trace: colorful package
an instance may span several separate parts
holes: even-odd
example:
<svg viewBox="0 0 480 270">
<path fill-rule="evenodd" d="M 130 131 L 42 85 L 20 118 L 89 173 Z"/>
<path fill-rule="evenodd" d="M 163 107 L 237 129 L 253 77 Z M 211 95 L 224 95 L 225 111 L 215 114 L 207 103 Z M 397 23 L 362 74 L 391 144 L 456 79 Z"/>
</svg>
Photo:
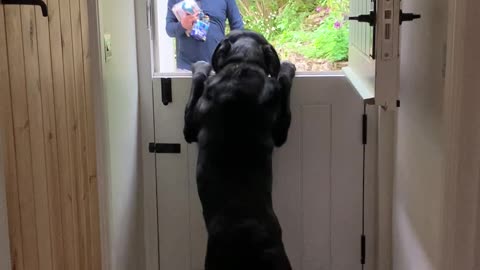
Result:
<svg viewBox="0 0 480 270">
<path fill-rule="evenodd" d="M 185 0 L 178 3 L 173 6 L 172 11 L 175 15 L 178 21 L 181 21 L 185 16 L 197 14 L 199 19 L 194 23 L 192 30 L 185 33 L 189 36 L 197 40 L 206 41 L 206 39 L 209 27 L 210 26 L 209 17 L 204 14 L 197 3 L 193 0 Z"/>
<path fill-rule="evenodd" d="M 190 35 L 191 37 L 201 41 L 206 41 L 209 27 L 210 26 L 209 17 L 204 15 L 203 13 L 200 13 L 199 18 L 193 26 L 192 31 L 191 29 Z"/>
<path fill-rule="evenodd" d="M 188 15 L 188 14 L 193 15 L 201 12 L 201 10 L 196 1 L 192 0 L 185 0 L 178 3 L 173 6 L 172 10 L 176 17 L 178 21 L 181 21 L 184 17 Z"/>
</svg>

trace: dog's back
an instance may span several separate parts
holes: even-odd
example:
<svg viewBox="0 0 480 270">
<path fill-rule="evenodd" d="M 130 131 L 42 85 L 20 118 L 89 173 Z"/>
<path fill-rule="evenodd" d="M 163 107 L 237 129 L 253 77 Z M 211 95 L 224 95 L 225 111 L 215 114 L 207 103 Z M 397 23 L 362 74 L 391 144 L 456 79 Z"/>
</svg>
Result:
<svg viewBox="0 0 480 270">
<path fill-rule="evenodd" d="M 212 77 L 207 83 L 206 90 L 213 103 L 204 120 L 204 124 L 198 135 L 199 157 L 197 172 L 198 187 L 209 234 L 209 249 L 206 262 L 214 261 L 216 265 L 208 265 L 212 269 L 279 269 L 290 269 L 281 239 L 280 225 L 273 211 L 271 192 L 272 178 L 272 154 L 274 145 L 271 132 L 274 118 L 273 88 L 278 86 L 275 81 L 253 67 L 246 65 L 233 65 L 224 69 L 221 74 Z M 213 255 L 216 260 L 209 260 Z"/>
<path fill-rule="evenodd" d="M 274 81 L 256 68 L 245 64 L 227 66 L 221 73 L 211 77 L 206 83 L 206 94 L 211 101 L 210 111 L 204 116 L 202 128 L 199 130 L 198 141 L 200 152 L 206 155 L 203 162 L 216 164 L 215 171 L 224 167 L 223 173 L 226 178 L 237 177 L 247 181 L 251 178 L 267 177 L 267 179 L 271 178 L 271 157 L 274 145 L 272 135 L 272 129 L 277 103 L 274 96 L 276 92 L 272 89 L 279 86 Z M 255 180 L 255 185 L 261 186 L 258 182 L 265 181 L 264 178 Z"/>
<path fill-rule="evenodd" d="M 207 191 L 218 190 L 220 194 L 212 197 L 219 198 L 225 196 L 225 200 L 230 200 L 231 196 L 244 196 L 243 200 L 253 199 L 257 192 L 259 197 L 265 198 L 265 192 L 270 192 L 272 172 L 271 165 L 271 158 L 274 145 L 271 132 L 273 119 L 272 109 L 263 103 L 266 87 L 271 87 L 269 79 L 262 73 L 247 65 L 239 65 L 227 68 L 220 74 L 211 77 L 206 86 L 207 95 L 212 103 L 210 110 L 203 119 L 203 125 L 198 134 L 199 156 L 199 167 L 197 171 L 197 176 L 200 182 L 204 179 L 210 183 Z M 211 198 L 212 194 L 203 197 Z"/>
<path fill-rule="evenodd" d="M 262 37 L 255 33 L 246 31 L 240 32 L 233 31 L 218 46 L 213 56 L 211 65 L 205 62 L 198 62 L 193 65 L 192 91 L 186 107 L 184 133 L 186 142 L 198 142 L 197 185 L 208 233 L 208 243 L 205 270 L 287 270 L 291 269 L 282 241 L 281 228 L 273 209 L 272 196 L 272 160 L 273 148 L 283 145 L 286 141 L 291 118 L 289 102 L 291 84 L 295 73 L 295 65 L 285 62 L 281 63 L 273 47 Z M 216 74 L 210 77 L 212 66 Z"/>
</svg>

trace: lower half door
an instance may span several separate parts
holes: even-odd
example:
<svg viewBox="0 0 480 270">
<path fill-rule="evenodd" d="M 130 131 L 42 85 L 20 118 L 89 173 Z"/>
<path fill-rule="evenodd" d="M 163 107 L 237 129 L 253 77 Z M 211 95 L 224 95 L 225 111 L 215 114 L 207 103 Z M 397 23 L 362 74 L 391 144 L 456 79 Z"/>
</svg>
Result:
<svg viewBox="0 0 480 270">
<path fill-rule="evenodd" d="M 364 112 L 364 101 L 343 75 L 331 76 L 299 76 L 295 79 L 291 97 L 292 122 L 287 143 L 274 152 L 274 174 L 273 185 L 275 210 L 282 226 L 284 243 L 293 268 L 297 270 L 344 270 L 361 269 L 362 201 L 363 152 L 362 135 L 362 116 Z M 180 144 L 180 153 L 156 153 L 156 164 L 159 264 L 161 270 L 203 270 L 207 236 L 196 186 L 195 172 L 197 153 L 196 145 L 188 145 L 183 138 L 183 118 L 192 78 L 180 78 L 171 78 L 172 102 L 166 105 L 162 104 L 162 78 L 154 79 L 154 101 L 155 139 L 156 143 Z"/>
</svg>

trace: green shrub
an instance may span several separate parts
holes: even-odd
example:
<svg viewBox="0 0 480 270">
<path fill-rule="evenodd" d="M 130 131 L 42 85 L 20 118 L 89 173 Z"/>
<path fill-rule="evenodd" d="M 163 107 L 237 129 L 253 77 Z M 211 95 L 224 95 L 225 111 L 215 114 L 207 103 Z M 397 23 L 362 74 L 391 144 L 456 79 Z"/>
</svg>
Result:
<svg viewBox="0 0 480 270">
<path fill-rule="evenodd" d="M 252 30 L 262 33 L 271 43 L 277 47 L 280 54 L 286 56 L 291 53 L 302 55 L 309 58 L 326 60 L 335 62 L 347 60 L 348 56 L 349 38 L 349 26 L 346 17 L 349 12 L 349 0 L 267 0 L 263 1 L 245 0 L 237 0 L 240 9 L 243 16 L 246 28 Z"/>
<path fill-rule="evenodd" d="M 279 5 L 281 1 L 265 1 L 243 0 L 237 0 L 238 5 L 243 16 L 243 19 L 245 24 L 245 28 L 261 33 L 268 39 L 271 39 L 274 35 L 276 30 L 275 23 L 275 18 L 277 17 Z"/>
<path fill-rule="evenodd" d="M 349 39 L 348 23 L 337 19 L 335 16 L 328 16 L 319 28 L 313 32 L 307 34 L 309 41 L 305 41 L 304 46 L 299 47 L 299 52 L 308 58 L 323 59 L 335 62 L 340 61 L 344 61 L 348 59 Z"/>
<path fill-rule="evenodd" d="M 298 4 L 294 1 L 290 1 L 281 9 L 278 16 L 276 17 L 275 22 L 277 33 L 276 31 L 277 36 L 288 35 L 289 32 L 293 32 L 302 29 L 303 24 L 309 13 L 306 11 L 304 6 Z"/>
</svg>

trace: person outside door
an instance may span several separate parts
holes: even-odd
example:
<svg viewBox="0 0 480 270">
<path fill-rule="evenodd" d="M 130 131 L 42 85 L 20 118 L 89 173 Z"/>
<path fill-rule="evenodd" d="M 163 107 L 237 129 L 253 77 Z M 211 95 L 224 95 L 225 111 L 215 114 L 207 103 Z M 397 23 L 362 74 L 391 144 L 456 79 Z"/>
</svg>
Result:
<svg viewBox="0 0 480 270">
<path fill-rule="evenodd" d="M 180 21 L 178 21 L 172 10 L 173 6 L 183 0 L 168 0 L 168 9 L 166 17 L 166 31 L 169 36 L 176 39 L 176 50 L 177 70 L 184 71 L 191 71 L 191 65 L 198 61 L 203 61 L 210 62 L 216 46 L 225 38 L 226 22 L 228 20 L 231 30 L 243 29 L 244 25 L 243 20 L 235 0 L 208 0 L 196 1 L 203 11 L 210 18 L 210 26 L 205 41 L 200 41 L 186 35 L 192 28 L 198 18 L 198 14 L 188 15 Z"/>
</svg>

